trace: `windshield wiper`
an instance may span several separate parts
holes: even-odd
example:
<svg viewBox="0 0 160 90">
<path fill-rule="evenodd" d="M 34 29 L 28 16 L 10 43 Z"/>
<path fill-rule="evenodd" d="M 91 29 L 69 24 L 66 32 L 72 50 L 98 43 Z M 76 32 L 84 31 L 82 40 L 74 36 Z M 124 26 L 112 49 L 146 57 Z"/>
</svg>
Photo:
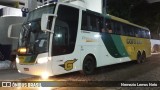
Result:
<svg viewBox="0 0 160 90">
<path fill-rule="evenodd" d="M 24 25 L 22 26 L 25 28 L 24 31 L 25 29 L 29 31 L 29 29 Z"/>
</svg>

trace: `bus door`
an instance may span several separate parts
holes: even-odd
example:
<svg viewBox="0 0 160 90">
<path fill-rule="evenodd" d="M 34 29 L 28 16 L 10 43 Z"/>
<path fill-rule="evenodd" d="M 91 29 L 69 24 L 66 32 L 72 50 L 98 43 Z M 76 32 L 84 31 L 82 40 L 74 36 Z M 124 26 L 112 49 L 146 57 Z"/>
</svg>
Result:
<svg viewBox="0 0 160 90">
<path fill-rule="evenodd" d="M 79 58 L 80 57 L 77 51 L 76 44 L 77 35 L 78 27 L 79 11 L 80 10 L 69 6 L 61 5 L 60 4 L 58 9 L 57 16 L 55 23 L 54 32 L 52 42 L 52 49 L 53 63 L 55 63 L 56 62 L 59 68 L 58 72 L 70 71 L 74 69 L 74 67 L 76 67 L 75 63 L 77 63 L 77 61 Z M 52 65 L 53 71 L 55 66 L 53 66 Z"/>
</svg>

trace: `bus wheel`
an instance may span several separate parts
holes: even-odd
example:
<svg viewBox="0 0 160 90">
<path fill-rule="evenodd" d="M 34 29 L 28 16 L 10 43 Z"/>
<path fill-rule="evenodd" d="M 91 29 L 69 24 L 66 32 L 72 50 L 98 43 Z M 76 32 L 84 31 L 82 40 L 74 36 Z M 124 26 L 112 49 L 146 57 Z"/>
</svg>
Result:
<svg viewBox="0 0 160 90">
<path fill-rule="evenodd" d="M 92 56 L 88 55 L 89 56 L 86 56 L 83 62 L 83 72 L 82 73 L 86 75 L 90 75 L 94 73 L 96 66 L 96 62 L 94 58 Z"/>
<path fill-rule="evenodd" d="M 141 61 L 143 64 L 146 60 L 146 55 L 144 51 L 141 57 Z"/>
<path fill-rule="evenodd" d="M 140 53 L 137 53 L 137 62 L 139 65 L 142 61 L 142 57 Z"/>
</svg>

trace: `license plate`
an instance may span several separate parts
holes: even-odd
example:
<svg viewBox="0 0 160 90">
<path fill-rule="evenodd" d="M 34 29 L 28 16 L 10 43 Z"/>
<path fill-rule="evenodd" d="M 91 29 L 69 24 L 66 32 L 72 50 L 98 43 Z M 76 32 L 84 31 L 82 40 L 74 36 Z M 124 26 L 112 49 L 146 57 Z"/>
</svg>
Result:
<svg viewBox="0 0 160 90">
<path fill-rule="evenodd" d="M 29 68 L 24 68 L 24 71 L 29 71 Z"/>
</svg>

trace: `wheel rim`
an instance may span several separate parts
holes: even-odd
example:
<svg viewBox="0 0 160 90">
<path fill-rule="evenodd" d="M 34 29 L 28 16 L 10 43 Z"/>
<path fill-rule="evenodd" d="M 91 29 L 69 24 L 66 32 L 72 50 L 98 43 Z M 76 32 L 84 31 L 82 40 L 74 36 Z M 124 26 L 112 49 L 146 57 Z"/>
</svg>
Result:
<svg viewBox="0 0 160 90">
<path fill-rule="evenodd" d="M 93 63 L 91 59 L 87 59 L 85 63 L 84 64 L 84 69 L 85 73 L 90 74 L 93 72 L 94 67 Z"/>
</svg>

